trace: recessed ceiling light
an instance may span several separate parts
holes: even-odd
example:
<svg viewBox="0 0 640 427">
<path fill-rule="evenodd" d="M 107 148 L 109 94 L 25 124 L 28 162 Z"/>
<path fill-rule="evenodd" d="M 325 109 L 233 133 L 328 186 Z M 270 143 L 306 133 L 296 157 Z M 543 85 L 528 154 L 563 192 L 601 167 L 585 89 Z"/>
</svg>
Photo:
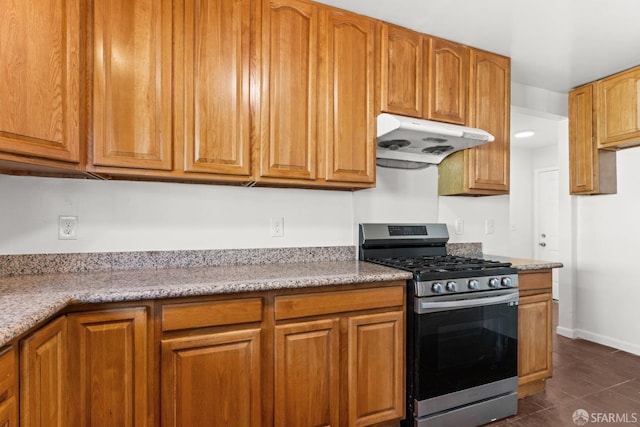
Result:
<svg viewBox="0 0 640 427">
<path fill-rule="evenodd" d="M 515 137 L 518 138 L 525 138 L 533 136 L 535 133 L 534 131 L 530 130 L 522 130 L 524 131 L 519 131 L 514 134 Z"/>
</svg>

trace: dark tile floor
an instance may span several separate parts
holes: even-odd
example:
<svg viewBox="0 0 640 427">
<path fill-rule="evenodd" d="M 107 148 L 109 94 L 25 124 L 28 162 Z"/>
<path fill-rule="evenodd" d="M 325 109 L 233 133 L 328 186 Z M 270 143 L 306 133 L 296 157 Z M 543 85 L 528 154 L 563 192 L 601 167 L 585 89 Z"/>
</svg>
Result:
<svg viewBox="0 0 640 427">
<path fill-rule="evenodd" d="M 554 376 L 547 381 L 545 392 L 519 400 L 518 415 L 489 424 L 487 427 L 557 427 L 582 425 L 591 426 L 640 426 L 640 357 L 632 354 L 584 340 L 573 340 L 554 334 L 553 349 Z M 588 413 L 588 423 L 582 424 L 573 421 L 574 413 L 580 408 Z M 557 322 L 557 303 L 554 303 L 554 329 Z"/>
</svg>

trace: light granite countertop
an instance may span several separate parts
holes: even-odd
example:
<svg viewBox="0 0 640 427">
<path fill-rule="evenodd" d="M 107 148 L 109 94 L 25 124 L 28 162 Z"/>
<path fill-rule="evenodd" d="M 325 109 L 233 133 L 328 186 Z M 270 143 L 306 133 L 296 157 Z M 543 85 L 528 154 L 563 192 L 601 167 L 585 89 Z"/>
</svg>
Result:
<svg viewBox="0 0 640 427">
<path fill-rule="evenodd" d="M 151 269 L 81 273 L 66 273 L 35 275 L 0 276 L 0 347 L 8 343 L 72 304 L 117 302 L 165 298 L 221 294 L 241 292 L 261 291 L 400 280 L 405 280 L 411 277 L 410 273 L 364 262 L 351 261 L 317 262 L 307 262 L 184 268 Z"/>
<path fill-rule="evenodd" d="M 503 262 L 510 262 L 512 265 L 514 267 L 521 271 L 547 269 L 560 268 L 564 267 L 562 263 L 558 262 L 545 261 L 521 258 L 509 257 L 485 254 L 482 258 L 492 260 Z"/>
</svg>

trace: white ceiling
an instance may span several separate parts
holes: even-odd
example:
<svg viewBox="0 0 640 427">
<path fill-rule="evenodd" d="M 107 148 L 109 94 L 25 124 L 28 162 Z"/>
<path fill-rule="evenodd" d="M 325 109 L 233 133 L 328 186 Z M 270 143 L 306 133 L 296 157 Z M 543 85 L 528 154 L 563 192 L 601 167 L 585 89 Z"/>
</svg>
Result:
<svg viewBox="0 0 640 427">
<path fill-rule="evenodd" d="M 319 0 L 320 2 L 356 12 L 425 33 L 511 57 L 513 81 L 527 85 L 564 93 L 574 87 L 640 64 L 640 0 L 537 0 L 533 1 L 515 0 Z"/>
<path fill-rule="evenodd" d="M 558 140 L 559 121 L 546 117 L 542 117 L 528 113 L 519 109 L 512 108 L 511 113 L 511 121 L 510 125 L 511 131 L 511 145 L 516 147 L 533 149 L 557 144 Z M 535 135 L 525 138 L 516 138 L 513 136 L 517 131 L 530 130 L 535 131 Z"/>
<path fill-rule="evenodd" d="M 537 0 L 533 1 L 515 0 L 319 0 L 317 1 L 379 19 L 418 31 L 511 57 L 512 81 L 565 94 L 572 88 L 640 64 L 640 0 Z M 521 140 L 512 138 L 512 145 L 530 148 L 556 143 L 558 124 L 555 120 L 512 111 L 511 130 L 536 129 L 535 137 Z"/>
</svg>

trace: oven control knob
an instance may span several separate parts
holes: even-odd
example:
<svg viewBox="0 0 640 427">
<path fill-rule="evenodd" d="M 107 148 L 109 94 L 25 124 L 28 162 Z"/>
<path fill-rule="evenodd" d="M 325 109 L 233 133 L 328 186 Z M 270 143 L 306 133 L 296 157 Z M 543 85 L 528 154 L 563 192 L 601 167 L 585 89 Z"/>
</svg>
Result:
<svg viewBox="0 0 640 427">
<path fill-rule="evenodd" d="M 453 281 L 449 281 L 446 285 L 446 290 L 450 292 L 457 292 L 457 283 Z"/>
<path fill-rule="evenodd" d="M 501 283 L 503 287 L 512 287 L 512 279 L 509 277 L 505 277 L 501 279 Z"/>
<path fill-rule="evenodd" d="M 437 282 L 432 285 L 431 290 L 435 293 L 442 293 L 443 291 L 443 287 L 441 283 L 439 282 Z"/>
<path fill-rule="evenodd" d="M 498 288 L 500 285 L 500 281 L 496 278 L 491 278 L 488 283 L 490 288 Z"/>
<path fill-rule="evenodd" d="M 478 280 L 474 279 L 468 281 L 468 288 L 471 290 L 478 290 L 479 286 Z"/>
</svg>

